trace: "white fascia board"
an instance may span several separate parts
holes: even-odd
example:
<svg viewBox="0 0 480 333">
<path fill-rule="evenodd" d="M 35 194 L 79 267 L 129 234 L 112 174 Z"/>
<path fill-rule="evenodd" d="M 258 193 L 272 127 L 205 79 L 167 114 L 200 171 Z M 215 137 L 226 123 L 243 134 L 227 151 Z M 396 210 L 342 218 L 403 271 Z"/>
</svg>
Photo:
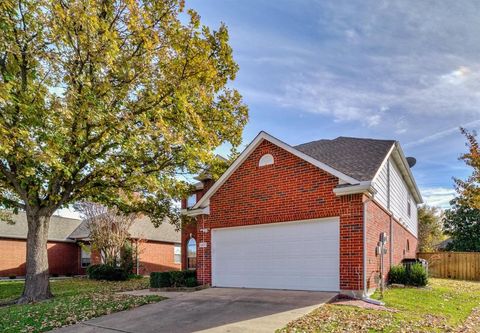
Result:
<svg viewBox="0 0 480 333">
<path fill-rule="evenodd" d="M 350 184 L 356 184 L 360 183 L 358 180 L 346 175 L 335 169 L 305 154 L 265 132 L 261 131 L 254 139 L 230 166 L 222 176 L 218 180 L 193 207 L 194 209 L 206 206 L 206 203 L 209 199 L 225 182 L 230 176 L 258 146 L 264 139 L 313 165 L 325 171 Z"/>
<path fill-rule="evenodd" d="M 406 180 L 407 184 L 412 192 L 418 205 L 419 204 L 423 203 L 423 199 L 417 185 L 407 161 L 402 149 L 399 143 L 397 141 L 396 144 L 396 150 L 398 154 L 398 158 L 397 159 L 402 163 L 397 163 L 399 168 L 404 171 L 405 174 L 406 172 Z"/>
<path fill-rule="evenodd" d="M 385 157 L 380 166 L 376 172 L 373 178 L 372 177 L 372 182 L 375 182 L 376 180 L 376 179 L 385 165 L 388 163 L 389 158 L 396 146 L 396 143 L 393 143 L 391 147 Z"/>
<path fill-rule="evenodd" d="M 342 187 L 334 188 L 333 191 L 337 196 L 347 195 L 352 194 L 363 193 L 367 192 L 373 194 L 376 192 L 373 186 L 373 183 L 369 181 L 365 181 L 355 185 Z"/>
<path fill-rule="evenodd" d="M 193 217 L 200 215 L 209 215 L 210 213 L 210 207 L 208 206 L 204 208 L 192 209 L 183 209 L 181 210 L 181 214 L 186 216 Z"/>
</svg>

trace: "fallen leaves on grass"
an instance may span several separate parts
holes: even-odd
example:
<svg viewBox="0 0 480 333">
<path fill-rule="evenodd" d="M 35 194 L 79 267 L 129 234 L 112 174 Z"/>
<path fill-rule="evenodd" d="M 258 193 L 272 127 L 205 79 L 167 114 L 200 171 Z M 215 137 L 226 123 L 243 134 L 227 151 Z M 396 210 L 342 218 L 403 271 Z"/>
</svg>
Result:
<svg viewBox="0 0 480 333">
<path fill-rule="evenodd" d="M 284 328 L 280 332 L 380 332 L 446 332 L 467 333 L 480 332 L 480 283 L 471 281 L 461 281 L 437 279 L 432 278 L 430 289 L 408 288 L 387 290 L 384 300 L 389 308 L 396 310 L 392 312 L 367 309 L 343 305 L 328 304 L 295 321 L 291 322 Z"/>
<path fill-rule="evenodd" d="M 139 289 L 144 289 L 148 284 L 148 279 L 141 279 L 123 282 L 94 281 L 85 279 L 71 279 L 73 280 L 51 283 L 56 297 L 50 300 L 33 304 L 21 305 L 16 305 L 0 308 L 0 332 L 41 332 L 64 326 L 70 325 L 103 315 L 134 308 L 146 304 L 157 302 L 164 298 L 157 296 L 136 296 L 119 294 L 115 292 Z"/>
<path fill-rule="evenodd" d="M 283 332 L 345 332 L 364 332 L 372 329 L 381 330 L 389 326 L 393 323 L 393 317 L 391 313 L 374 310 L 362 310 L 354 307 L 346 306 L 324 305 L 324 306 L 301 318 L 288 324 L 288 326 L 279 332 Z"/>
</svg>

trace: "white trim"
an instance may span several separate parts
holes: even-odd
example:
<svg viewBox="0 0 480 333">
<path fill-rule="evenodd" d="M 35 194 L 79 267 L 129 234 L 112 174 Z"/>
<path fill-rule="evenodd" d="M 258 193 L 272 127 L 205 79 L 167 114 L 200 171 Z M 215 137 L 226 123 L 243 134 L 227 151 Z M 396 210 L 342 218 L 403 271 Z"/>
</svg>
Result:
<svg viewBox="0 0 480 333">
<path fill-rule="evenodd" d="M 368 192 L 374 194 L 376 191 L 373 186 L 373 183 L 369 181 L 365 181 L 351 186 L 347 186 L 337 187 L 333 189 L 333 192 L 338 196 L 353 194 Z"/>
<path fill-rule="evenodd" d="M 374 182 L 378 176 L 381 171 L 383 167 L 388 161 L 391 155 L 396 161 L 401 160 L 402 163 L 397 163 L 398 167 L 405 173 L 402 173 L 408 186 L 410 191 L 412 192 L 414 197 L 417 204 L 421 204 L 423 201 L 422 197 L 412 173 L 399 142 L 395 141 L 388 153 L 382 162 L 381 166 L 379 168 L 372 179 L 372 182 Z M 393 153 L 395 152 L 399 155 L 397 156 Z"/>
<path fill-rule="evenodd" d="M 395 142 L 394 142 L 388 152 L 381 164 L 380 166 L 377 170 L 373 178 L 372 177 L 372 181 L 376 181 L 375 180 L 378 176 L 385 165 L 388 162 L 389 158 L 395 147 Z"/>
<path fill-rule="evenodd" d="M 268 222 L 256 224 L 250 224 L 235 226 L 219 227 L 211 228 L 212 231 L 216 229 L 236 229 L 247 228 L 263 227 L 266 225 L 273 225 L 271 226 L 278 225 L 290 224 L 301 223 L 316 222 L 320 222 L 324 220 L 329 220 L 336 219 L 337 222 L 340 222 L 340 217 L 338 216 L 333 216 L 329 217 L 325 217 L 309 219 L 297 220 L 286 221 L 274 222 Z"/>
<path fill-rule="evenodd" d="M 202 197 L 193 208 L 194 209 L 205 207 L 207 201 L 225 182 L 230 176 L 246 159 L 258 146 L 263 140 L 266 140 L 294 155 L 346 182 L 352 184 L 360 183 L 361 182 L 349 176 L 348 176 L 333 168 L 305 154 L 265 132 L 261 131 L 230 166 L 226 171 Z"/>
<path fill-rule="evenodd" d="M 419 204 L 423 203 L 423 200 L 412 173 L 404 154 L 402 149 L 399 143 L 397 142 L 396 141 L 396 145 L 398 156 L 397 160 L 400 159 L 402 163 L 399 166 L 397 162 L 398 167 L 402 170 L 399 171 L 403 171 L 407 174 L 406 177 L 407 176 L 405 180 L 410 189 L 413 194 L 414 197 L 417 204 Z M 394 155 L 394 160 L 395 158 L 395 153 Z M 401 174 L 405 176 L 404 173 Z"/>
<path fill-rule="evenodd" d="M 181 214 L 186 216 L 193 217 L 200 215 L 209 215 L 210 213 L 210 208 L 211 207 L 207 206 L 206 207 L 194 209 L 183 209 L 181 210 Z"/>
</svg>

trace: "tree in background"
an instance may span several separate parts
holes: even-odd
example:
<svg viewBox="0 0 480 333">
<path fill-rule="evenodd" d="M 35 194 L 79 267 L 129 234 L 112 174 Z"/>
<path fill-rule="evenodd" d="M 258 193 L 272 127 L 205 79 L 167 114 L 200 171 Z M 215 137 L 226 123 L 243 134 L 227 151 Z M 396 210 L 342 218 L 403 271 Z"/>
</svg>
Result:
<svg viewBox="0 0 480 333">
<path fill-rule="evenodd" d="M 472 175 L 465 181 L 455 178 L 456 188 L 458 195 L 455 199 L 450 202 L 451 208 L 445 211 L 444 221 L 444 231 L 451 237 L 451 241 L 447 246 L 447 250 L 454 251 L 480 251 L 480 149 L 475 132 L 470 132 L 461 127 L 461 132 L 466 136 L 468 151 L 460 157 L 467 165 L 473 168 Z"/>
<path fill-rule="evenodd" d="M 445 233 L 451 237 L 451 241 L 447 246 L 447 250 L 452 251 L 480 252 L 480 209 L 472 208 L 464 203 L 466 202 L 457 198 L 451 201 L 451 208 L 445 211 L 444 218 L 443 220 Z"/>
<path fill-rule="evenodd" d="M 439 244 L 443 239 L 442 221 L 441 214 L 438 208 L 425 205 L 418 208 L 418 232 L 419 248 L 419 252 L 429 252 L 435 250 L 435 246 Z"/>
<path fill-rule="evenodd" d="M 241 134 L 248 117 L 246 108 L 237 90 L 226 87 L 229 81 L 234 80 L 238 67 L 233 58 L 227 28 L 222 24 L 216 32 L 201 24 L 199 15 L 193 10 L 185 11 L 183 0 L 57 0 L 1 0 L 0 5 L 0 208 L 26 211 L 28 225 L 25 287 L 19 303 L 37 301 L 51 297 L 48 278 L 47 239 L 50 218 L 57 209 L 74 202 L 86 200 L 114 207 L 125 213 L 144 212 L 158 225 L 167 214 L 173 222 L 178 222 L 178 210 L 172 203 L 186 194 L 189 186 L 178 178 L 179 173 L 197 173 L 214 158 L 213 150 L 226 142 L 236 148 L 241 142 Z M 131 200 L 136 192 L 143 200 Z"/>
<path fill-rule="evenodd" d="M 459 195 L 459 200 L 462 201 L 462 205 L 467 205 L 473 208 L 480 209 L 480 147 L 475 132 L 470 132 L 461 127 L 461 131 L 465 136 L 467 140 L 466 146 L 468 147 L 468 152 L 464 154 L 460 157 L 465 163 L 473 169 L 472 175 L 466 181 L 455 178 L 456 188 Z"/>
<path fill-rule="evenodd" d="M 89 234 L 91 249 L 100 253 L 103 263 L 115 267 L 119 262 L 123 249 L 127 244 L 130 234 L 130 229 L 138 215 L 136 214 L 124 214 L 116 208 L 109 208 L 98 203 L 86 202 L 76 203 L 75 208 L 82 213 L 82 218 L 86 221 Z"/>
</svg>

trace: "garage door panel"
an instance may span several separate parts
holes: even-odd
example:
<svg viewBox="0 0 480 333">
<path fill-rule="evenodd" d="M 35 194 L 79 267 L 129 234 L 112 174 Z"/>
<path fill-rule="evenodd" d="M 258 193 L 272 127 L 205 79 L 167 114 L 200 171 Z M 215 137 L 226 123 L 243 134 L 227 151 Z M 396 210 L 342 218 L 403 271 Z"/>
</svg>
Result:
<svg viewBox="0 0 480 333">
<path fill-rule="evenodd" d="M 326 290 L 337 291 L 339 287 L 339 218 L 334 218 L 270 224 L 238 228 L 212 229 L 212 282 L 213 286 L 314 290 Z"/>
</svg>

